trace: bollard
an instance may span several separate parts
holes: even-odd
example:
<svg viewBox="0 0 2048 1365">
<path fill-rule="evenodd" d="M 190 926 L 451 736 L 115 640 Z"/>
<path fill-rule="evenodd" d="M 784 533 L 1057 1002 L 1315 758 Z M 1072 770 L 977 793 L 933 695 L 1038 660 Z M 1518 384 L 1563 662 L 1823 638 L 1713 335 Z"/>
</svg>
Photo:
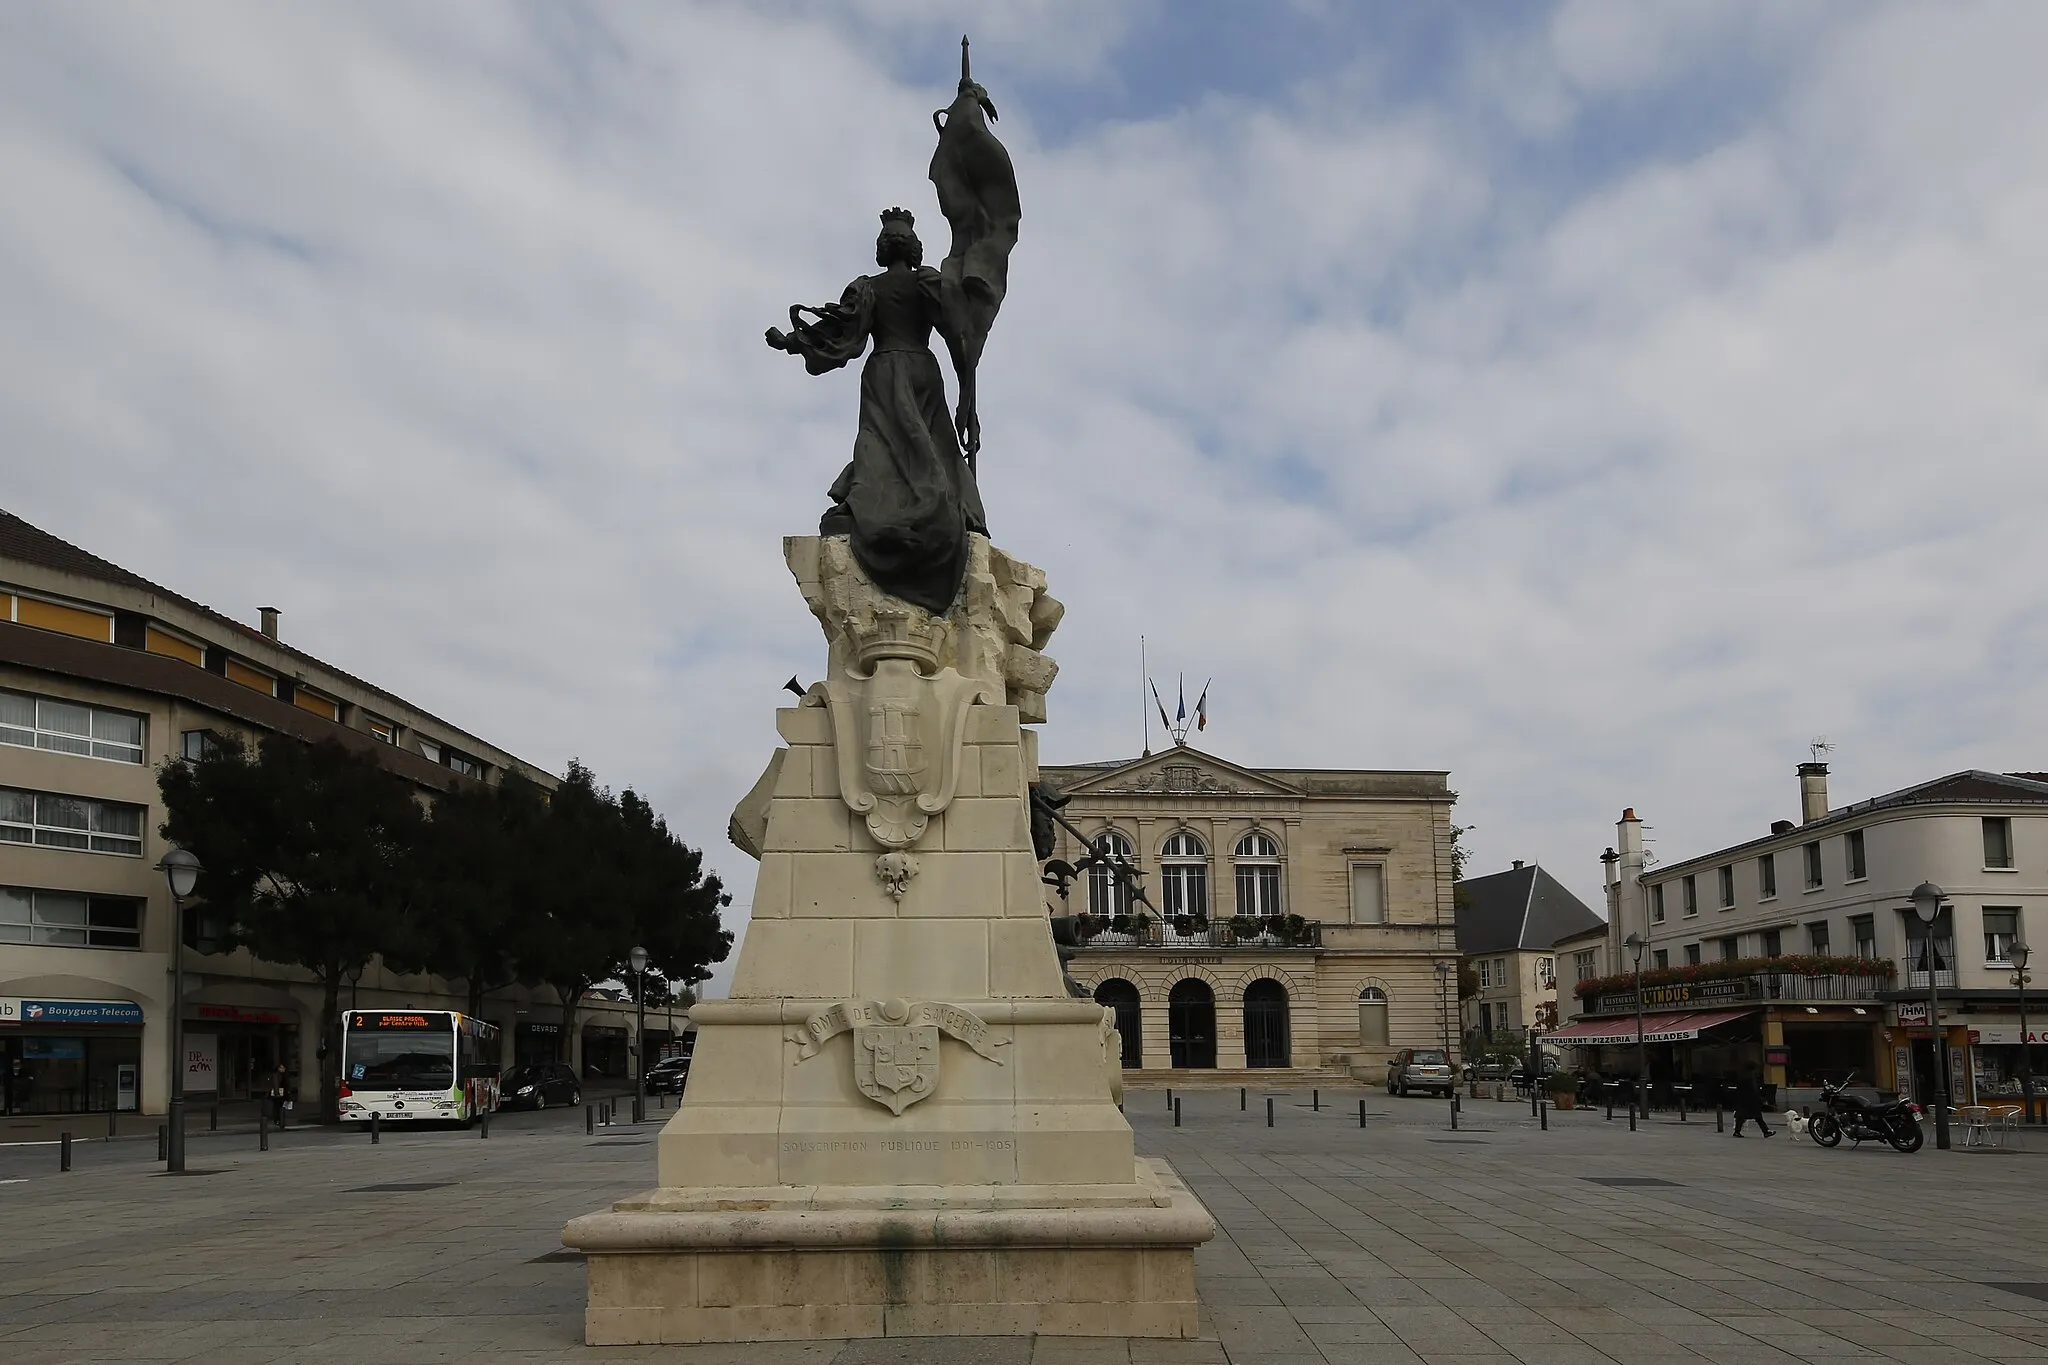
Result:
<svg viewBox="0 0 2048 1365">
<path fill-rule="evenodd" d="M 117 1124 L 117 1112 L 111 1108 L 108 1113 L 108 1125 L 107 1138 L 110 1140 L 117 1136 L 116 1126 Z"/>
<path fill-rule="evenodd" d="M 1172 1088 L 1168 1087 L 1165 1092 L 1166 1096 L 1166 1104 L 1169 1109 L 1174 1108 L 1174 1098 Z"/>
<path fill-rule="evenodd" d="M 1247 1110 L 1247 1089 L 1241 1086 L 1240 1093 L 1240 1108 L 1241 1112 Z"/>
<path fill-rule="evenodd" d="M 1266 1124 L 1269 1128 L 1274 1126 L 1274 1102 L 1272 1097 L 1268 1096 L 1266 1102 Z"/>
<path fill-rule="evenodd" d="M 1716 1112 L 1716 1133 L 1725 1132 L 1725 1117 L 1723 1109 L 1717 1103 Z"/>
<path fill-rule="evenodd" d="M 1450 1120 L 1450 1126 L 1452 1131 L 1458 1131 L 1459 1108 L 1456 1102 L 1456 1097 L 1453 1095 L 1453 1102 L 1451 1107 Z"/>
<path fill-rule="evenodd" d="M 480 1139 L 488 1139 L 492 1112 L 488 1107 L 481 1112 L 480 1133 Z"/>
<path fill-rule="evenodd" d="M 210 1106 L 209 1113 L 209 1131 L 218 1131 L 219 1107 L 217 1102 Z"/>
<path fill-rule="evenodd" d="M 159 1125 L 157 1131 L 157 1159 L 161 1161 L 168 1159 L 168 1129 L 166 1125 Z"/>
<path fill-rule="evenodd" d="M 72 1134 L 68 1131 L 63 1131 L 60 1135 L 60 1172 L 67 1173 L 72 1170 Z"/>
<path fill-rule="evenodd" d="M 1612 1103 L 1613 1095 L 1611 1090 L 1608 1090 L 1606 1096 L 1606 1118 L 1609 1122 L 1613 1120 Z"/>
<path fill-rule="evenodd" d="M 1628 1115 L 1629 1131 L 1633 1133 L 1637 1131 L 1637 1115 L 1635 1106 L 1631 1103 Z"/>
<path fill-rule="evenodd" d="M 380 1116 L 373 1111 L 369 1131 L 371 1145 L 377 1145 L 381 1143 Z"/>
<path fill-rule="evenodd" d="M 1363 1130 L 1366 1126 L 1366 1102 L 1362 1097 L 1358 1102 L 1358 1125 Z"/>
<path fill-rule="evenodd" d="M 1312 1110 L 1318 1113 L 1320 1108 L 1319 1097 L 1319 1089 L 1312 1089 Z"/>
<path fill-rule="evenodd" d="M 1681 1091 L 1678 1094 L 1678 1100 L 1679 1118 L 1682 1123 L 1688 1121 L 1688 1117 L 1685 1092 Z"/>
<path fill-rule="evenodd" d="M 586 1134 L 594 1134 L 595 1124 L 595 1109 L 594 1105 L 586 1105 Z"/>
<path fill-rule="evenodd" d="M 1173 1126 L 1177 1128 L 1181 1126 L 1181 1105 L 1179 1100 L 1175 1099 L 1172 1106 L 1173 1118 Z"/>
<path fill-rule="evenodd" d="M 1547 1131 L 1548 1127 L 1547 1117 L 1548 1111 L 1548 1105 L 1539 1101 L 1539 1121 L 1541 1131 Z"/>
<path fill-rule="evenodd" d="M 269 1127 L 267 1110 L 259 1106 L 259 1125 L 258 1129 L 259 1143 L 259 1151 L 269 1151 Z"/>
</svg>

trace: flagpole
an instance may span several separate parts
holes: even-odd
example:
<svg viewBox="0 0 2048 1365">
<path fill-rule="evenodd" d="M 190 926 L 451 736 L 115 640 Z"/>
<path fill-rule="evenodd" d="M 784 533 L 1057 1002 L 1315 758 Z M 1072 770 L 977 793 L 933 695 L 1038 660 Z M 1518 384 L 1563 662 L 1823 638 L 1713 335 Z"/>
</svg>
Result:
<svg viewBox="0 0 2048 1365">
<path fill-rule="evenodd" d="M 1150 757 L 1149 724 L 1150 710 L 1144 704 L 1147 699 L 1145 692 L 1149 675 L 1147 670 L 1145 637 L 1141 632 L 1141 714 L 1144 736 L 1143 757 Z"/>
</svg>

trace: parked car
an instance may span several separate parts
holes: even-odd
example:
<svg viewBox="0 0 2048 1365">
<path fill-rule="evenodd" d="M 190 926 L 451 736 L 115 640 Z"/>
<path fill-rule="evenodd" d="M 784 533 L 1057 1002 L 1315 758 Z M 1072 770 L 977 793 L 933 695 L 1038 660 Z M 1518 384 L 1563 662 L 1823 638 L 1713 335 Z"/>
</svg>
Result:
<svg viewBox="0 0 2048 1365">
<path fill-rule="evenodd" d="M 677 1056 L 662 1059 L 648 1069 L 646 1080 L 646 1089 L 648 1094 L 682 1094 L 685 1088 L 691 1060 L 688 1056 Z"/>
<path fill-rule="evenodd" d="M 1388 1063 L 1387 1089 L 1389 1093 L 1404 1096 L 1415 1090 L 1432 1091 L 1447 1097 L 1455 1090 L 1456 1076 L 1445 1052 L 1437 1049 L 1406 1048 L 1399 1051 Z"/>
<path fill-rule="evenodd" d="M 510 1068 L 501 1079 L 500 1109 L 544 1109 L 553 1105 L 575 1106 L 581 1102 L 581 1089 L 573 1069 L 565 1063 L 543 1063 Z"/>
<path fill-rule="evenodd" d="M 1523 1067 L 1521 1060 L 1511 1055 L 1503 1054 L 1493 1054 L 1478 1059 L 1466 1066 L 1465 1071 L 1466 1079 L 1486 1083 L 1509 1080 Z"/>
</svg>

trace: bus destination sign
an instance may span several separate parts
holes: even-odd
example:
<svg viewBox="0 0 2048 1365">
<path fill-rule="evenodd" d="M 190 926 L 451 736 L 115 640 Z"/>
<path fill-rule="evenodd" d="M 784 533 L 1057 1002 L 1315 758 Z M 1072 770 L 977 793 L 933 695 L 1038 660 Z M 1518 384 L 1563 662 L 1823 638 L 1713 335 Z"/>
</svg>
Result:
<svg viewBox="0 0 2048 1365">
<path fill-rule="evenodd" d="M 449 1027 L 446 1017 L 435 1019 L 420 1013 L 370 1012 L 352 1012 L 349 1021 L 350 1030 L 417 1029 L 445 1029 Z"/>
</svg>

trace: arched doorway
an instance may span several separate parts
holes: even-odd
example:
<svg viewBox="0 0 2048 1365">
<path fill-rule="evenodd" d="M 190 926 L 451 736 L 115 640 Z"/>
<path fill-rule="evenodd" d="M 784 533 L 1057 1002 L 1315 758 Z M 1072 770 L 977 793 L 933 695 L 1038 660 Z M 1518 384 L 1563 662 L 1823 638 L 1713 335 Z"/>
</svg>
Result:
<svg viewBox="0 0 2048 1365">
<path fill-rule="evenodd" d="M 1359 1028 L 1361 1045 L 1365 1047 L 1388 1047 L 1388 998 L 1384 989 L 1376 986 L 1367 986 L 1361 990 L 1359 997 Z"/>
<path fill-rule="evenodd" d="M 1186 978 L 1175 983 L 1169 994 L 1169 1028 L 1171 1064 L 1174 1068 L 1214 1068 L 1216 1064 L 1215 996 L 1207 983 L 1197 978 Z"/>
<path fill-rule="evenodd" d="M 1131 982 L 1118 978 L 1109 978 L 1098 985 L 1094 992 L 1096 1003 L 1112 1009 L 1121 1044 L 1121 1065 L 1126 1068 L 1142 1067 L 1142 1044 L 1141 1033 L 1142 1011 L 1139 990 Z"/>
<path fill-rule="evenodd" d="M 1246 1061 L 1249 1068 L 1290 1066 L 1290 1047 L 1287 991 L 1280 983 L 1271 979 L 1261 978 L 1247 985 L 1243 1000 Z"/>
</svg>

